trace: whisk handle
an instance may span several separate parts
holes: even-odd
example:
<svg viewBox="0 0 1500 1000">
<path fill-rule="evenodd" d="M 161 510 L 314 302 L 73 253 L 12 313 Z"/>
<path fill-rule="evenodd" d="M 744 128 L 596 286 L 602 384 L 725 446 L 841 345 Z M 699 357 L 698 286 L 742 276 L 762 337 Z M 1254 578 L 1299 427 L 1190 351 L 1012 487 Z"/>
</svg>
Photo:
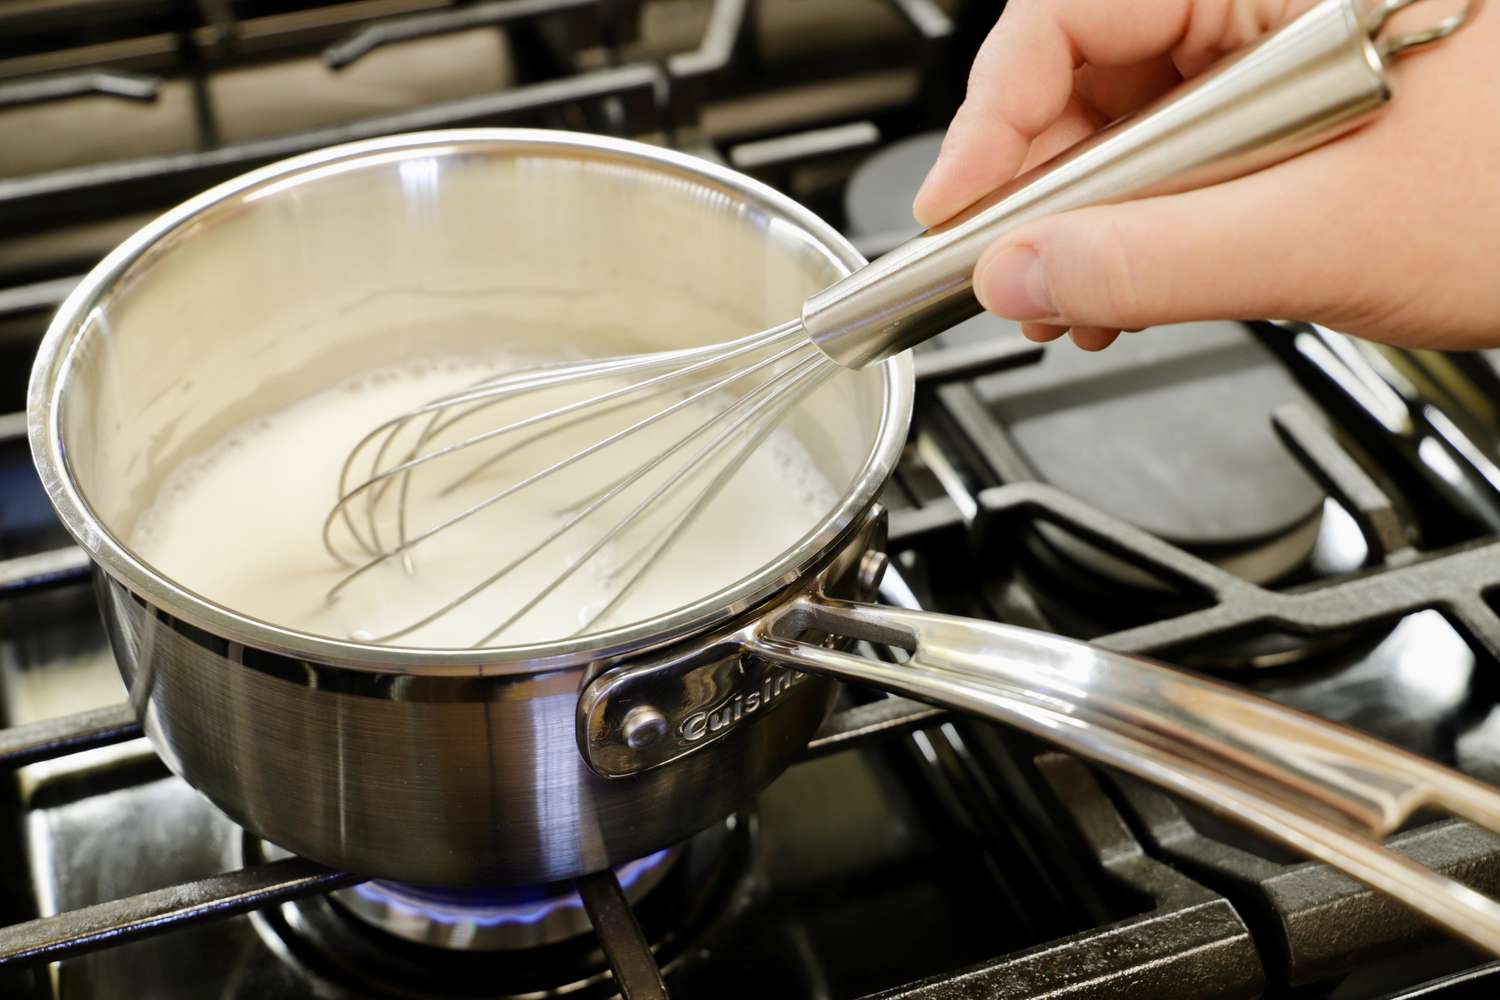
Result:
<svg viewBox="0 0 1500 1000">
<path fill-rule="evenodd" d="M 972 291 L 971 274 L 983 249 L 1008 231 L 1032 219 L 1077 208 L 1203 187 L 1240 176 L 1295 156 L 1358 126 L 1384 106 L 1391 96 L 1386 60 L 1409 45 L 1373 40 L 1388 13 L 1412 0 L 1389 0 L 1366 12 L 1362 0 L 1323 0 L 1297 19 L 1183 84 L 1139 112 L 1110 125 L 1029 172 L 1020 175 L 952 219 L 921 234 L 807 300 L 801 318 L 812 340 L 831 358 L 846 367 L 861 368 L 901 352 L 981 311 Z"/>
</svg>

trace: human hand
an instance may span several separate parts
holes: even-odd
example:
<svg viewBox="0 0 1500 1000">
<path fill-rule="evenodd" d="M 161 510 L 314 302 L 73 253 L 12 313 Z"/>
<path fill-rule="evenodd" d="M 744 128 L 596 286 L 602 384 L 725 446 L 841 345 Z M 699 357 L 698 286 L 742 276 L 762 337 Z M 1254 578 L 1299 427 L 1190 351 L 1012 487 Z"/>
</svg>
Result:
<svg viewBox="0 0 1500 1000">
<path fill-rule="evenodd" d="M 974 269 L 974 291 L 987 310 L 1019 321 L 1030 339 L 1047 342 L 1068 333 L 1085 350 L 1102 350 L 1124 330 L 1201 319 L 1295 318 L 1401 346 L 1452 349 L 1500 346 L 1500 36 L 1500 3 L 1492 1 L 1450 39 L 1397 60 L 1390 71 L 1395 97 L 1378 119 L 1349 135 L 1267 170 L 1201 190 L 1067 212 L 1020 226 L 987 249 Z M 973 63 L 966 99 L 951 124 L 939 158 L 917 196 L 913 214 L 926 226 L 942 221 L 995 188 L 1306 10 L 1311 0 L 1011 0 Z M 1452 0 L 1432 0 L 1397 14 L 1382 34 L 1388 36 L 1431 24 L 1459 8 Z"/>
</svg>

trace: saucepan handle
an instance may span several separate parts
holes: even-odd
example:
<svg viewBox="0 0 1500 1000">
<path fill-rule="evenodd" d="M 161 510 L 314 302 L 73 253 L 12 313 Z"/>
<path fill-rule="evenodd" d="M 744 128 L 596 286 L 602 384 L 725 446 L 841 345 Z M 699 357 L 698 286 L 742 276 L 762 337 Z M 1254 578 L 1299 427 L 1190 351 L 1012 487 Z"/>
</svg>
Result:
<svg viewBox="0 0 1500 1000">
<path fill-rule="evenodd" d="M 800 599 L 744 644 L 747 653 L 782 665 L 877 687 L 1026 730 L 1085 757 L 1119 768 L 1204 805 L 1396 898 L 1459 936 L 1500 956 L 1500 904 L 1383 846 L 1377 839 L 1395 830 L 1419 807 L 1441 808 L 1500 833 L 1500 793 L 1473 779 L 1351 730 L 1243 691 L 1146 660 L 1032 630 L 918 611 L 854 603 L 814 595 Z M 899 647 L 910 654 L 905 663 L 886 662 L 789 638 L 810 631 Z"/>
</svg>

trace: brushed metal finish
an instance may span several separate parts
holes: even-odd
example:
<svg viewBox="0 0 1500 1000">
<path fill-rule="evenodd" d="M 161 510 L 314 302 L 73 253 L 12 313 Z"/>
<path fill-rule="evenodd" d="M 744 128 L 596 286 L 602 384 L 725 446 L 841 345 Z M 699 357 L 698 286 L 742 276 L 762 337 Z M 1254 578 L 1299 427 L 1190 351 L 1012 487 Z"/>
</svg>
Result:
<svg viewBox="0 0 1500 1000">
<path fill-rule="evenodd" d="M 925 232 L 808 299 L 801 312 L 809 337 L 833 360 L 856 369 L 897 354 L 982 311 L 973 294 L 971 274 L 983 251 L 1007 232 L 1033 219 L 1077 208 L 1187 190 L 1231 179 L 1299 154 L 1358 126 L 1384 105 L 1391 95 L 1380 52 L 1369 36 L 1381 23 L 1367 22 L 1355 0 L 1323 0 L 1289 24 L 1182 85 L 1134 115 L 1111 125 L 1008 183 L 952 219 Z"/>
<path fill-rule="evenodd" d="M 33 457 L 62 521 L 98 566 L 98 590 L 112 645 L 145 730 L 168 765 L 242 825 L 275 844 L 338 869 L 421 885 L 504 885 L 559 881 L 647 855 L 720 820 L 799 755 L 827 712 L 834 685 L 811 678 L 700 756 L 637 778 L 605 780 L 582 761 L 574 734 L 579 692 L 594 675 L 618 663 L 722 641 L 845 548 L 899 455 L 911 411 L 911 361 L 832 380 L 804 402 L 799 428 L 820 465 L 847 488 L 837 508 L 798 544 L 751 578 L 659 619 L 559 643 L 471 651 L 384 647 L 317 637 L 246 617 L 185 590 L 135 557 L 121 540 L 162 472 L 236 423 L 384 359 L 442 347 L 421 339 L 382 346 L 356 320 L 408 310 L 416 321 L 462 309 L 550 309 L 562 337 L 612 315 L 639 315 L 646 330 L 663 295 L 697 296 L 751 330 L 791 315 L 806 295 L 862 263 L 854 248 L 809 212 L 759 183 L 682 154 L 598 137 L 525 130 L 471 130 L 395 137 L 324 151 L 263 169 L 201 195 L 148 226 L 107 258 L 64 303 L 37 356 L 28 407 Z M 524 231 L 523 252 L 506 251 L 496 237 Z"/>
<path fill-rule="evenodd" d="M 375 675 L 331 668 L 238 646 L 166 616 L 101 572 L 101 598 L 113 648 L 134 701 L 144 708 L 144 729 L 166 764 L 242 825 L 289 851 L 328 865 L 378 878 L 424 885 L 506 886 L 558 881 L 625 862 L 685 839 L 728 814 L 799 756 L 831 705 L 832 686 L 817 679 L 800 684 L 770 711 L 716 743 L 711 752 L 641 776 L 611 781 L 592 772 L 579 754 L 573 727 L 583 669 L 478 677 L 425 677 L 418 673 Z"/>
</svg>

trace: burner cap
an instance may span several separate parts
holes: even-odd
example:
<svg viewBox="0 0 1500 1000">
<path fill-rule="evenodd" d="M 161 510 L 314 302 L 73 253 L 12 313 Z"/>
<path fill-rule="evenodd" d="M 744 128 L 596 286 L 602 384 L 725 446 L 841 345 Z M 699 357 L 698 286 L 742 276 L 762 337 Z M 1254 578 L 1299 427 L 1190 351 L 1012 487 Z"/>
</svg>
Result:
<svg viewBox="0 0 1500 1000">
<path fill-rule="evenodd" d="M 591 924 L 578 893 L 567 883 L 515 889 L 455 889 L 419 887 L 373 880 L 330 893 L 330 898 L 358 919 L 405 940 L 457 950 L 486 951 L 521 949 L 556 943 L 590 931 Z M 634 905 L 661 881 L 681 851 L 671 848 L 628 863 L 614 870 L 628 901 Z"/>
<path fill-rule="evenodd" d="M 1325 494 L 1275 436 L 1270 419 L 1273 410 L 1291 401 L 1310 405 L 1292 380 L 1239 323 L 1209 322 L 1163 327 L 1123 337 L 1107 351 L 1089 354 L 1062 342 L 1049 349 L 1039 364 L 979 380 L 975 386 L 1040 479 L 1163 538 L 1191 549 L 1224 551 L 1263 546 L 1301 530 L 1319 513 Z M 1014 323 L 987 316 L 969 321 L 946 336 L 961 341 L 1021 336 Z M 1267 580 L 1307 556 L 1313 535 L 1296 552 L 1283 548 L 1274 568 L 1246 575 Z"/>
<path fill-rule="evenodd" d="M 853 172 L 845 190 L 845 211 L 849 232 L 856 236 L 873 236 L 881 234 L 917 234 L 921 230 L 910 214 L 912 200 L 926 174 L 936 160 L 943 136 L 940 130 L 915 135 L 888 145 L 862 162 Z"/>
</svg>

